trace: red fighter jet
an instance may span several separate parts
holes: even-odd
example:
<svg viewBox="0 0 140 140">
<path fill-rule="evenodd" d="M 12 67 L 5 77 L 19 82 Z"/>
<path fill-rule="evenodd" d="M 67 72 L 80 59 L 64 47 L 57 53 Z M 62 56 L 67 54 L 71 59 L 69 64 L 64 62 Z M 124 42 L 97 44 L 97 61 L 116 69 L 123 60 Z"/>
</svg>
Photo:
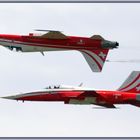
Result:
<svg viewBox="0 0 140 140">
<path fill-rule="evenodd" d="M 133 71 L 130 75 L 118 90 L 114 91 L 96 90 L 89 88 L 85 88 L 81 87 L 81 84 L 79 87 L 67 86 L 55 86 L 51 87 L 51 86 L 48 87 L 43 90 L 22 94 L 12 96 L 2 97 L 2 98 L 18 100 L 27 101 L 62 101 L 66 104 L 78 104 L 82 105 L 91 104 L 97 105 L 109 108 L 117 108 L 113 105 L 116 104 L 129 104 L 134 105 L 138 107 L 140 107 L 140 71 Z"/>
<path fill-rule="evenodd" d="M 0 45 L 2 45 L 7 48 L 11 50 L 14 50 L 24 52 L 41 52 L 43 56 L 44 54 L 44 52 L 47 51 L 58 51 L 75 50 L 80 51 L 86 60 L 90 67 L 93 72 L 101 72 L 102 70 L 103 65 L 106 59 L 109 49 L 113 49 L 118 47 L 117 46 L 120 44 L 117 42 L 113 42 L 106 40 L 102 37 L 99 35 L 93 35 L 91 38 L 83 37 L 67 36 L 60 32 L 61 31 L 43 30 L 36 30 L 38 31 L 42 31 L 49 32 L 42 35 L 35 34 L 31 33 L 28 34 L 30 35 L 10 35 L 0 34 Z"/>
</svg>

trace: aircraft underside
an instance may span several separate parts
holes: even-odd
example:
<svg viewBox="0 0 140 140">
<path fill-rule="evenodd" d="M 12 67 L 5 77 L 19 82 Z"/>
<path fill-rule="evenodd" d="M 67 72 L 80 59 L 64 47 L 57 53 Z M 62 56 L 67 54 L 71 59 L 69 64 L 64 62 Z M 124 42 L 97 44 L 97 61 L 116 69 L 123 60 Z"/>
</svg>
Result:
<svg viewBox="0 0 140 140">
<path fill-rule="evenodd" d="M 16 41 L 12 42 L 8 41 L 1 41 L 0 39 L 0 44 L 4 46 L 12 51 L 23 52 L 41 52 L 43 56 L 44 54 L 44 52 L 47 51 L 60 51 L 75 50 L 80 51 L 83 56 L 87 62 L 93 72 L 101 72 L 105 61 L 109 50 L 107 49 L 95 49 L 89 50 L 85 47 L 75 46 L 66 46 L 62 45 L 46 44 L 38 44 L 26 42 L 22 42 Z M 89 47 L 90 49 L 92 48 L 90 47 Z"/>
<path fill-rule="evenodd" d="M 20 52 L 18 51 L 25 52 L 37 52 L 52 51 L 62 51 L 67 50 L 69 49 L 58 48 L 47 46 L 43 46 L 45 47 L 39 46 L 28 45 L 20 44 L 22 45 L 16 44 L 11 44 L 13 45 L 9 44 L 6 44 L 5 47 L 9 49 L 15 51 L 13 50 Z"/>
</svg>

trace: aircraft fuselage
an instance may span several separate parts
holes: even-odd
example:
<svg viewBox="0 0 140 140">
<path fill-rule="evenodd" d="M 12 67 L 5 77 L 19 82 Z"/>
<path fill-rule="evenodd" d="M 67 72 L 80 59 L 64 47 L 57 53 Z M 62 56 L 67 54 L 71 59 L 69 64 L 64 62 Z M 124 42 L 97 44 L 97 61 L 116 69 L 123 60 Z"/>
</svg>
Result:
<svg viewBox="0 0 140 140">
<path fill-rule="evenodd" d="M 98 91 L 90 90 L 85 93 L 87 94 L 82 95 L 83 91 L 84 90 L 62 90 L 60 89 L 58 90 L 38 91 L 36 92 L 27 93 L 18 95 L 5 97 L 5 98 L 10 99 L 25 101 L 55 101 L 60 102 L 60 101 L 65 103 L 66 104 L 93 104 L 97 105 L 112 104 L 126 104 L 130 102 L 128 101 L 140 101 L 140 95 L 135 93 L 131 93 L 116 91 L 108 91 L 96 90 Z M 95 95 L 95 93 L 96 91 L 97 95 Z"/>
<path fill-rule="evenodd" d="M 12 35 L 0 34 L 0 45 L 1 45 L 11 50 L 11 51 L 14 50 L 20 52 L 41 52 L 42 55 L 44 55 L 44 52 L 47 51 L 60 51 L 75 50 L 79 51 L 83 55 L 90 67 L 93 72 L 101 72 L 105 61 L 110 48 L 111 49 L 118 48 L 116 47 L 120 44 L 119 43 L 110 41 L 104 39 L 99 35 L 95 35 L 89 38 L 85 37 L 67 36 L 59 32 L 54 31 L 50 31 L 49 33 L 42 35 L 35 35 L 30 33 L 29 35 Z"/>
<path fill-rule="evenodd" d="M 106 41 L 96 40 L 84 37 L 80 37 L 68 36 L 68 39 L 48 39 L 37 36 L 33 36 L 31 35 L 27 36 L 17 35 L 10 35 L 0 34 L 0 45 L 2 45 L 6 47 L 11 50 L 16 49 L 16 51 L 29 52 L 38 52 L 62 50 L 83 50 L 104 49 L 112 49 L 116 47 L 117 42 Z M 105 44 L 106 42 L 106 46 L 105 48 Z"/>
</svg>

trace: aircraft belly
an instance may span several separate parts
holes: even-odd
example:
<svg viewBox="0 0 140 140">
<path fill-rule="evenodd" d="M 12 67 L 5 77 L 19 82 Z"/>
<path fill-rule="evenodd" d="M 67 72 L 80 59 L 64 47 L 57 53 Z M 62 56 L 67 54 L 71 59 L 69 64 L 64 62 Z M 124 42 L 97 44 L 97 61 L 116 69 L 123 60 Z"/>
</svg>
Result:
<svg viewBox="0 0 140 140">
<path fill-rule="evenodd" d="M 60 51 L 65 49 L 63 49 L 52 48 L 45 46 L 46 47 L 36 46 L 21 46 L 24 53 L 25 52 L 38 52 L 51 51 Z"/>
<path fill-rule="evenodd" d="M 2 45 L 11 50 L 12 50 L 15 48 L 21 48 L 21 51 L 24 52 L 36 52 L 51 51 L 55 51 L 68 50 L 66 49 L 57 48 L 48 46 L 47 45 L 42 47 L 42 46 L 27 45 L 23 44 L 16 43 L 10 42 L 0 42 L 0 45 Z M 13 49 L 11 49 L 12 47 Z"/>
<path fill-rule="evenodd" d="M 96 103 L 96 97 L 87 97 L 83 100 L 74 99 L 70 99 L 69 104 L 92 104 Z"/>
<path fill-rule="evenodd" d="M 5 46 L 10 46 L 14 44 L 11 42 L 4 42 L 0 41 L 0 45 Z"/>
</svg>

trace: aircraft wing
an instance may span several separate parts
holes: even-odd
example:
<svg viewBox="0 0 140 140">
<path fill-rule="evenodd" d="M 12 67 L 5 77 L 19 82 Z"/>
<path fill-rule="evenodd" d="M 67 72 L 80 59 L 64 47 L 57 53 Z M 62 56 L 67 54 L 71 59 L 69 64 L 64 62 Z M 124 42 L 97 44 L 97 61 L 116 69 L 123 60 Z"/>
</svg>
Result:
<svg viewBox="0 0 140 140">
<path fill-rule="evenodd" d="M 116 108 L 114 105 L 109 103 L 104 100 L 103 101 L 102 103 L 97 101 L 96 98 L 102 98 L 103 100 L 103 98 L 100 94 L 95 91 L 90 91 L 86 90 L 88 91 L 81 92 L 81 94 L 75 97 L 70 97 L 66 99 L 64 103 L 67 104 L 92 104 L 105 107 L 108 108 Z"/>
<path fill-rule="evenodd" d="M 84 91 L 78 96 L 77 97 L 77 98 L 82 97 L 97 97 L 101 95 L 96 92 L 97 91 L 92 90 L 88 91 L 90 90 L 86 90 Z"/>
<path fill-rule="evenodd" d="M 84 50 L 80 51 L 86 60 L 90 67 L 93 72 L 101 72 L 105 61 L 109 50 L 107 49 L 103 49 L 105 50 Z"/>
<path fill-rule="evenodd" d="M 117 108 L 113 105 L 115 104 L 111 104 L 105 103 L 107 104 L 94 104 L 96 105 L 108 108 Z"/>
<path fill-rule="evenodd" d="M 59 31 L 45 30 L 35 30 L 38 31 L 49 31 L 49 32 L 44 34 L 41 36 L 39 37 L 50 39 L 68 39 L 68 37 Z"/>
</svg>

